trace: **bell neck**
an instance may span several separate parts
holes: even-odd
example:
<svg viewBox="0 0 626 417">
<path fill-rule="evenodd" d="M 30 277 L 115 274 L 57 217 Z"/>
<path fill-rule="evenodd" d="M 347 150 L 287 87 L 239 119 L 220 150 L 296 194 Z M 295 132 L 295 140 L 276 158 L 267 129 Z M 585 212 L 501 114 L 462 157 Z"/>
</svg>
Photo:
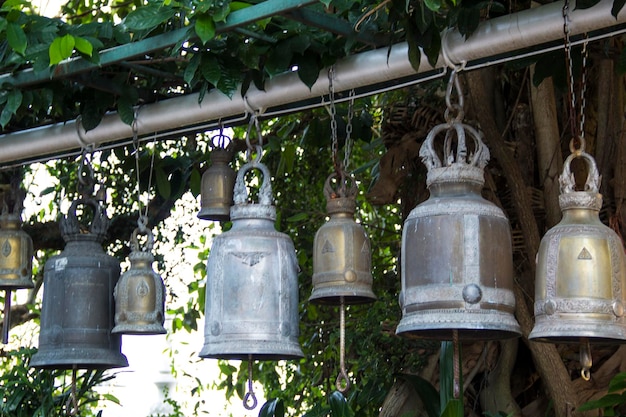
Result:
<svg viewBox="0 0 626 417">
<path fill-rule="evenodd" d="M 13 214 L 2 214 L 0 217 L 0 228 L 7 230 L 16 230 L 20 228 L 21 223 L 21 219 L 19 215 Z"/>
<path fill-rule="evenodd" d="M 564 193 L 559 196 L 559 203 L 563 214 L 563 218 L 562 222 L 568 223 L 587 224 L 600 222 L 599 218 L 599 214 L 602 204 L 602 195 L 594 192 L 577 191 Z"/>
<path fill-rule="evenodd" d="M 356 208 L 356 202 L 354 197 L 338 197 L 336 198 L 328 198 L 326 206 L 327 213 L 333 218 L 339 219 L 342 218 L 346 218 L 353 219 Z"/>
<path fill-rule="evenodd" d="M 484 182 L 484 172 L 482 168 L 462 163 L 453 163 L 451 166 L 432 168 L 427 172 L 427 185 L 432 197 L 445 196 L 465 195 L 471 193 L 480 195 Z"/>
<path fill-rule="evenodd" d="M 471 194 L 475 194 L 480 195 L 483 187 L 483 183 L 472 182 L 459 180 L 457 181 L 435 182 L 429 185 L 428 189 L 433 197 L 451 196 L 457 196 Z"/>
</svg>

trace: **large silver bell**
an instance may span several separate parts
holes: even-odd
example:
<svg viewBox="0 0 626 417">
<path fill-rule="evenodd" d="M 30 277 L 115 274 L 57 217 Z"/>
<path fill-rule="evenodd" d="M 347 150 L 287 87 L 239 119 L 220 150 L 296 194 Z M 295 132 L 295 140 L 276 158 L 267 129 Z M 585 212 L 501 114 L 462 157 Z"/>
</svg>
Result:
<svg viewBox="0 0 626 417">
<path fill-rule="evenodd" d="M 196 217 L 204 220 L 227 221 L 230 219 L 230 208 L 233 204 L 233 191 L 236 173 L 229 165 L 234 155 L 234 151 L 230 146 L 224 147 L 225 143 L 218 143 L 210 153 L 210 167 L 203 173 L 201 183 L 201 208 Z M 225 138 L 220 134 L 217 138 Z"/>
<path fill-rule="evenodd" d="M 396 332 L 401 335 L 440 340 L 452 340 L 456 330 L 460 340 L 483 340 L 509 338 L 519 336 L 521 332 L 514 315 L 515 302 L 513 288 L 512 250 L 509 223 L 503 211 L 480 195 L 484 182 L 484 169 L 489 159 L 489 151 L 481 139 L 480 133 L 470 126 L 455 120 L 437 126 L 430 131 L 420 150 L 420 156 L 427 169 L 427 185 L 430 192 L 429 199 L 412 210 L 404 223 L 401 252 L 401 291 L 399 300 L 403 315 Z M 440 159 L 432 141 L 441 133 L 445 133 Z M 473 141 L 469 150 L 466 142 L 466 132 Z M 453 148 L 456 144 L 456 156 Z"/>
<path fill-rule="evenodd" d="M 204 344 L 199 356 L 207 358 L 254 360 L 274 360 L 299 358 L 303 356 L 298 340 L 299 330 L 298 317 L 298 266 L 293 242 L 286 234 L 276 231 L 274 227 L 276 212 L 273 205 L 269 170 L 261 162 L 253 161 L 243 166 L 237 174 L 234 192 L 234 204 L 230 211 L 233 228 L 214 238 L 207 264 L 207 273 Z M 261 171 L 263 178 L 259 191 L 259 204 L 249 204 L 244 174 L 254 169 Z"/>
<path fill-rule="evenodd" d="M 128 366 L 126 358 L 121 352 L 121 336 L 112 334 L 111 330 L 114 325 L 114 307 L 113 292 L 120 275 L 120 264 L 115 258 L 105 253 L 102 246 L 109 222 L 103 207 L 94 199 L 88 198 L 73 201 L 68 213 L 60 222 L 61 233 L 66 243 L 65 249 L 58 255 L 49 258 L 44 267 L 44 287 L 38 352 L 33 356 L 30 365 L 39 368 L 66 369 L 104 369 Z M 93 220 L 88 230 L 79 223 L 76 212 L 78 205 L 90 206 L 93 210 Z"/>
<path fill-rule="evenodd" d="M 626 318 L 623 313 L 626 302 L 626 268 L 623 245 L 618 235 L 599 220 L 599 211 L 602 205 L 602 197 L 599 193 L 600 178 L 594 159 L 586 152 L 574 152 L 566 159 L 560 179 L 561 192 L 559 202 L 563 215 L 562 220 L 545 234 L 542 240 L 537 257 L 534 312 L 535 316 L 535 325 L 529 336 L 529 340 L 554 343 L 575 343 L 587 341 L 591 343 L 626 343 Z M 569 166 L 576 157 L 586 161 L 589 170 L 584 191 L 576 191 L 574 178 Z"/>
<path fill-rule="evenodd" d="M 309 301 L 322 304 L 340 304 L 342 299 L 345 304 L 354 304 L 371 302 L 377 299 L 372 290 L 371 257 L 370 241 L 363 227 L 353 219 L 356 208 L 356 183 L 352 180 L 347 187 L 344 180 L 336 191 L 332 186 L 332 180 L 337 178 L 337 173 L 330 175 L 325 182 L 324 193 L 327 200 L 326 208 L 330 218 L 317 232 L 314 239 L 313 262 L 313 274 L 312 278 L 313 288 Z"/>
<path fill-rule="evenodd" d="M 130 268 L 122 274 L 114 289 L 114 295 L 116 303 L 115 314 L 115 326 L 112 331 L 113 333 L 150 335 L 157 334 L 165 334 L 164 319 L 165 287 L 162 278 L 151 268 L 154 258 L 151 252 L 154 240 L 153 233 L 142 225 L 140 217 L 140 227 L 134 230 L 131 239 Z M 138 237 L 141 233 L 147 236 L 146 248 L 141 248 Z"/>
</svg>

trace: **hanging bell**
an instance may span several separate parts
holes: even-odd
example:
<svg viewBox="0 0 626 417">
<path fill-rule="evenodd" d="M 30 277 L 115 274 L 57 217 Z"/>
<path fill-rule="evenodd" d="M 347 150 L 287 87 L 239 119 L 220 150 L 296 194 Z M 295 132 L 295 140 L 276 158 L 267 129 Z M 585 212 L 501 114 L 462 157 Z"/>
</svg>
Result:
<svg viewBox="0 0 626 417">
<path fill-rule="evenodd" d="M 33 242 L 29 235 L 21 229 L 22 222 L 19 213 L 8 213 L 8 210 L 4 210 L 0 216 L 0 289 L 7 290 L 33 288 L 32 275 Z"/>
<path fill-rule="evenodd" d="M 356 183 L 351 181 L 349 187 L 344 180 L 337 190 L 334 190 L 330 182 L 338 176 L 335 172 L 327 178 L 324 188 L 324 193 L 327 200 L 326 209 L 331 218 L 317 232 L 314 239 L 313 266 L 314 273 L 312 278 L 313 288 L 309 301 L 322 304 L 340 304 L 343 296 L 344 304 L 353 304 L 373 302 L 376 298 L 372 290 L 371 259 L 370 241 L 363 227 L 353 219 L 356 208 Z"/>
<path fill-rule="evenodd" d="M 114 307 L 113 292 L 120 275 L 120 266 L 117 260 L 103 251 L 102 244 L 106 234 L 109 222 L 104 209 L 97 201 L 90 197 L 73 201 L 67 215 L 59 221 L 61 233 L 66 243 L 65 249 L 59 254 L 48 259 L 44 267 L 44 289 L 40 323 L 39 350 L 31 359 L 30 365 L 37 368 L 64 369 L 104 369 L 129 366 L 126 358 L 121 352 L 121 336 L 110 333 L 114 324 Z M 93 208 L 93 221 L 88 229 L 78 222 L 76 211 L 79 204 Z"/>
<path fill-rule="evenodd" d="M 427 169 L 427 186 L 430 192 L 429 199 L 412 210 L 404 223 L 401 252 L 401 290 L 399 301 L 403 315 L 396 332 L 405 336 L 442 340 L 452 340 L 454 331 L 458 331 L 458 340 L 480 340 L 501 339 L 519 336 L 521 332 L 514 315 L 515 302 L 513 288 L 512 247 L 508 220 L 502 210 L 481 196 L 481 191 L 484 184 L 484 169 L 489 159 L 489 151 L 481 139 L 480 133 L 470 126 L 460 123 L 460 119 L 436 126 L 430 131 L 420 150 L 420 156 Z M 446 132 L 440 159 L 433 145 L 434 138 L 442 132 Z M 473 141 L 473 148 L 467 149 L 466 132 Z M 456 144 L 456 156 L 452 148 Z"/>
<path fill-rule="evenodd" d="M 164 318 L 165 287 L 162 279 L 152 268 L 153 256 L 151 252 L 154 239 L 152 232 L 144 226 L 144 232 L 140 231 L 141 227 L 135 229 L 131 239 L 130 268 L 121 276 L 114 289 L 114 295 L 116 303 L 115 314 L 115 326 L 112 331 L 113 333 L 150 335 L 157 334 L 163 334 L 167 332 L 163 325 Z M 139 233 L 147 235 L 145 250 L 141 250 L 138 238 Z"/>
<path fill-rule="evenodd" d="M 273 205 L 269 171 L 265 165 L 256 160 L 244 165 L 237 175 L 234 191 L 234 203 L 230 211 L 233 228 L 214 238 L 207 264 L 207 273 L 204 346 L 200 353 L 203 358 L 254 360 L 269 360 L 292 359 L 303 357 L 298 341 L 299 330 L 298 317 L 298 266 L 294 247 L 291 239 L 286 234 L 276 231 L 274 227 L 276 212 Z M 261 171 L 263 178 L 259 191 L 259 204 L 248 204 L 245 174 L 254 169 Z"/>
<path fill-rule="evenodd" d="M 229 145 L 224 148 L 224 135 L 221 134 L 214 138 L 214 146 L 210 154 L 210 160 L 211 166 L 203 173 L 201 183 L 201 209 L 196 216 L 202 220 L 227 221 L 230 219 L 230 208 L 233 204 L 233 190 L 236 174 L 229 164 L 233 158 L 234 152 Z M 215 143 L 215 138 L 219 139 L 218 143 Z"/>
<path fill-rule="evenodd" d="M 626 318 L 623 313 L 626 302 L 626 267 L 622 241 L 616 233 L 599 220 L 599 211 L 602 205 L 602 197 L 599 193 L 600 178 L 594 159 L 584 151 L 574 152 L 566 159 L 560 179 L 560 190 L 559 202 L 563 215 L 562 220 L 544 235 L 537 256 L 534 311 L 536 324 L 529 336 L 529 340 L 553 343 L 626 343 Z M 587 162 L 588 174 L 583 191 L 576 191 L 574 177 L 570 170 L 570 164 L 577 157 Z"/>
</svg>

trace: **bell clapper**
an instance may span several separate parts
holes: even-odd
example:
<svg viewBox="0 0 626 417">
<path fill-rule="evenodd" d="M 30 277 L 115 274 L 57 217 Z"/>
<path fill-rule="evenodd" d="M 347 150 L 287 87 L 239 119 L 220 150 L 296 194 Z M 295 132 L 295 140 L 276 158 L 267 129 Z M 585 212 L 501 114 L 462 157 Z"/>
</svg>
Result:
<svg viewBox="0 0 626 417">
<path fill-rule="evenodd" d="M 581 364 L 581 376 L 585 381 L 589 381 L 591 377 L 590 370 L 593 364 L 590 346 L 589 339 L 585 338 L 581 338 L 581 343 L 579 355 L 579 359 Z"/>
<path fill-rule="evenodd" d="M 254 410 L 257 406 L 257 399 L 253 390 L 252 369 L 252 365 L 253 361 L 252 359 L 252 355 L 248 355 L 248 377 L 247 386 L 248 390 L 244 396 L 243 403 L 244 408 L 248 410 Z"/>
<path fill-rule="evenodd" d="M 458 333 L 458 329 L 453 329 L 452 333 L 453 339 L 452 341 L 453 345 L 453 395 L 454 399 L 459 399 L 461 395 L 460 380 L 460 347 Z"/>
<path fill-rule="evenodd" d="M 72 368 L 71 388 L 70 395 L 67 401 L 66 406 L 69 410 L 68 415 L 71 416 L 78 416 L 77 391 L 77 366 L 75 363 Z"/>
<path fill-rule="evenodd" d="M 344 395 L 349 389 L 351 384 L 348 376 L 346 371 L 345 362 L 345 303 L 344 298 L 342 295 L 340 298 L 340 372 L 336 380 L 336 389 Z"/>
<path fill-rule="evenodd" d="M 8 344 L 10 321 L 11 297 L 11 290 L 7 289 L 5 292 L 4 311 L 3 323 L 2 334 L 2 344 Z"/>
</svg>

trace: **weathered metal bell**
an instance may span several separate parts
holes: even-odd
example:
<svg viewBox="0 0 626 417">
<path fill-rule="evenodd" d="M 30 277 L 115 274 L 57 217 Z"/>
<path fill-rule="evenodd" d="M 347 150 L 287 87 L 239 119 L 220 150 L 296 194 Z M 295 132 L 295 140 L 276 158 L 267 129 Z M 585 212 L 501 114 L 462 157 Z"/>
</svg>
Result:
<svg viewBox="0 0 626 417">
<path fill-rule="evenodd" d="M 343 296 L 344 304 L 354 304 L 371 302 L 377 299 L 372 290 L 371 257 L 370 241 L 363 227 L 353 219 L 356 208 L 356 183 L 352 180 L 348 188 L 344 183 L 334 190 L 331 184 L 333 179 L 337 177 L 336 173 L 330 175 L 325 182 L 324 193 L 327 200 L 326 208 L 330 218 L 317 232 L 314 239 L 313 262 L 313 289 L 309 301 L 322 304 L 340 304 Z"/>
<path fill-rule="evenodd" d="M 427 183 L 430 193 L 429 199 L 412 210 L 404 223 L 401 252 L 401 290 L 399 301 L 403 315 L 396 332 L 404 336 L 443 340 L 452 340 L 454 331 L 458 332 L 459 340 L 485 340 L 515 337 L 522 333 L 514 316 L 515 302 L 513 288 L 512 252 L 509 223 L 502 210 L 481 196 L 481 191 L 484 184 L 484 169 L 489 159 L 489 152 L 475 129 L 458 121 L 450 122 L 432 128 L 420 150 L 420 157 L 428 169 Z M 440 159 L 432 141 L 443 131 L 445 136 Z M 466 142 L 466 131 L 473 141 L 473 148 L 468 149 Z M 455 156 L 452 149 L 455 144 L 457 148 Z"/>
<path fill-rule="evenodd" d="M 624 315 L 626 300 L 626 268 L 623 245 L 618 235 L 599 220 L 599 211 L 602 205 L 602 197 L 599 193 L 600 178 L 594 159 L 586 152 L 574 152 L 566 159 L 560 179 L 561 192 L 559 202 L 563 215 L 562 220 L 544 235 L 537 256 L 534 311 L 536 324 L 529 336 L 529 340 L 554 343 L 577 343 L 581 341 L 593 343 L 626 343 L 626 319 Z M 584 191 L 576 191 L 574 177 L 570 170 L 570 164 L 577 157 L 587 162 L 588 170 Z"/>
<path fill-rule="evenodd" d="M 116 303 L 115 314 L 115 326 L 112 331 L 113 333 L 150 335 L 155 334 L 165 334 L 164 319 L 165 287 L 162 279 L 152 268 L 153 256 L 151 252 L 154 240 L 152 232 L 146 228 L 142 233 L 138 227 L 133 233 L 131 239 L 130 268 L 122 274 L 114 289 L 114 295 Z M 138 234 L 144 234 L 148 237 L 143 251 L 138 240 Z"/>
<path fill-rule="evenodd" d="M 30 365 L 39 368 L 64 369 L 104 369 L 128 366 L 126 358 L 121 352 L 121 336 L 112 334 L 111 330 L 114 325 L 114 308 L 113 291 L 120 275 L 120 264 L 115 258 L 105 253 L 102 247 L 109 223 L 104 208 L 94 199 L 86 198 L 73 201 L 67 215 L 60 220 L 60 229 L 67 246 L 61 253 L 48 259 L 44 267 L 44 287 L 38 352 L 32 357 Z M 93 220 L 88 230 L 79 223 L 76 212 L 78 205 L 90 206 L 93 210 Z"/>
<path fill-rule="evenodd" d="M 8 211 L 4 211 L 0 216 L 0 289 L 7 290 L 33 288 L 32 273 L 33 242 L 31 238 L 21 227 L 22 222 L 19 213 L 8 213 Z"/>
<path fill-rule="evenodd" d="M 200 353 L 200 357 L 211 358 L 253 360 L 274 360 L 299 358 L 303 356 L 298 340 L 299 330 L 298 317 L 298 266 L 293 242 L 286 234 L 276 231 L 274 227 L 276 212 L 273 205 L 269 169 L 257 160 L 244 165 L 237 174 L 234 192 L 234 204 L 230 211 L 232 228 L 214 239 L 207 263 L 206 307 L 205 312 L 204 346 Z M 259 191 L 259 204 L 248 204 L 245 174 L 254 169 L 261 171 L 263 178 Z"/>
<path fill-rule="evenodd" d="M 211 151 L 210 156 L 211 166 L 203 173 L 201 183 L 201 209 L 196 216 L 202 220 L 226 221 L 230 219 L 230 208 L 233 204 L 233 190 L 236 174 L 229 164 L 234 156 L 234 151 L 228 148 L 216 147 Z"/>
</svg>

